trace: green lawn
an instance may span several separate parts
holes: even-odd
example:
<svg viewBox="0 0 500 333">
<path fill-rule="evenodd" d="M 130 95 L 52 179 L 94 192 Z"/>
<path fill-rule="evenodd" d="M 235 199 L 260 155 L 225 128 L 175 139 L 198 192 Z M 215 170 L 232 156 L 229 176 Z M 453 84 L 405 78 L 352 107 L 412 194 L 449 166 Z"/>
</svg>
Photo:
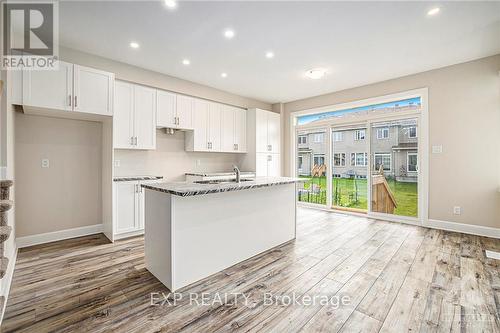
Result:
<svg viewBox="0 0 500 333">
<path fill-rule="evenodd" d="M 333 193 L 332 202 L 334 206 L 362 209 L 366 211 L 368 206 L 367 199 L 367 179 L 359 179 L 333 178 Z M 417 183 L 398 182 L 388 178 L 388 183 L 396 199 L 397 205 L 395 212 L 396 215 L 410 216 L 417 217 Z M 326 177 L 313 177 L 315 178 L 300 176 L 309 179 L 304 185 L 304 189 L 312 189 L 313 184 L 317 184 L 313 187 L 320 189 L 315 193 L 303 193 L 299 199 L 301 201 L 322 204 L 326 204 Z"/>
</svg>

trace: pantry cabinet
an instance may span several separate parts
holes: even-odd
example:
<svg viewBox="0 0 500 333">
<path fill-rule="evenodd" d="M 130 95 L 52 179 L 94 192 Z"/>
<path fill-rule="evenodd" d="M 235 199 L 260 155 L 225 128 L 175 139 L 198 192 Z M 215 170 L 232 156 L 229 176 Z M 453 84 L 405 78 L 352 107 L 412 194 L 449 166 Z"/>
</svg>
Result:
<svg viewBox="0 0 500 333">
<path fill-rule="evenodd" d="M 114 148 L 123 149 L 156 149 L 156 90 L 151 88 L 117 80 L 115 92 L 115 113 L 113 118 L 114 130 L 113 128 L 114 144 Z"/>
<path fill-rule="evenodd" d="M 114 74 L 92 68 L 59 61 L 59 66 L 57 70 L 26 70 L 22 72 L 22 103 L 29 114 L 31 108 L 58 111 L 72 111 L 80 113 L 110 116 L 113 114 L 113 104 Z"/>
</svg>

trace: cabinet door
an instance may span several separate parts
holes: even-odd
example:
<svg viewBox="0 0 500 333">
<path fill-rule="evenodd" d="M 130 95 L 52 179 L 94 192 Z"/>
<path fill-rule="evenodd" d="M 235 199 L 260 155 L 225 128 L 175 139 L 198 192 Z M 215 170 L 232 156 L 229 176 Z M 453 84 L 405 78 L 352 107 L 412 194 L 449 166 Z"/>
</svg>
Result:
<svg viewBox="0 0 500 333">
<path fill-rule="evenodd" d="M 209 151 L 208 137 L 209 115 L 209 107 L 208 102 L 203 100 L 195 99 L 194 102 L 193 123 L 194 127 L 193 134 L 193 151 Z"/>
<path fill-rule="evenodd" d="M 73 92 L 74 111 L 111 116 L 113 113 L 113 100 L 114 78 L 114 74 L 107 72 L 87 67 L 76 65 L 74 65 L 74 94 Z"/>
<path fill-rule="evenodd" d="M 247 140 L 246 127 L 246 116 L 247 118 L 246 112 L 248 111 L 241 109 L 236 108 L 234 109 L 235 115 L 235 141 L 236 147 L 238 152 L 246 152 L 246 144 Z"/>
<path fill-rule="evenodd" d="M 23 71 L 23 105 L 49 109 L 72 111 L 73 107 L 73 65 L 59 60 L 59 66 L 58 70 L 27 70 Z"/>
<path fill-rule="evenodd" d="M 269 152 L 268 140 L 267 135 L 268 137 L 267 120 L 267 111 L 257 109 L 256 111 L 256 152 L 260 152 L 264 153 Z"/>
<path fill-rule="evenodd" d="M 268 133 L 267 135 L 268 139 L 269 151 L 273 153 L 280 153 L 280 115 L 276 113 L 272 112 L 268 112 L 267 129 Z"/>
<path fill-rule="evenodd" d="M 115 229 L 114 233 L 116 234 L 134 231 L 138 229 L 138 201 L 137 197 L 138 187 L 138 182 L 114 182 L 115 190 Z"/>
<path fill-rule="evenodd" d="M 176 94 L 160 90 L 157 90 L 157 103 L 156 118 L 157 116 L 156 126 L 159 127 L 173 128 L 177 127 L 176 120 Z"/>
<path fill-rule="evenodd" d="M 267 177 L 268 175 L 268 160 L 269 154 L 263 153 L 256 153 L 256 176 L 259 177 Z"/>
<path fill-rule="evenodd" d="M 278 177 L 281 175 L 280 164 L 280 154 L 271 153 L 273 154 L 268 154 L 267 164 L 268 168 L 267 175 L 270 177 Z"/>
<path fill-rule="evenodd" d="M 234 108 L 227 106 L 223 106 L 221 112 L 221 150 L 224 152 L 233 152 L 237 151 L 235 139 L 235 118 L 236 114 Z"/>
<path fill-rule="evenodd" d="M 194 102 L 194 98 L 187 96 L 177 95 L 176 115 L 178 119 L 178 123 L 177 128 L 184 129 L 193 129 L 193 116 Z"/>
<path fill-rule="evenodd" d="M 134 134 L 134 114 L 133 110 L 134 106 L 134 85 L 126 82 L 118 81 L 115 83 L 114 101 L 113 132 L 114 148 L 120 148 L 127 149 L 135 147 L 133 138 Z"/>
<path fill-rule="evenodd" d="M 156 149 L 156 90 L 151 88 L 135 85 L 134 88 L 134 126 L 135 148 L 140 149 Z"/>
<path fill-rule="evenodd" d="M 217 152 L 221 150 L 221 113 L 222 105 L 215 103 L 209 103 L 209 116 L 208 137 L 208 141 L 210 144 L 209 150 Z"/>
</svg>

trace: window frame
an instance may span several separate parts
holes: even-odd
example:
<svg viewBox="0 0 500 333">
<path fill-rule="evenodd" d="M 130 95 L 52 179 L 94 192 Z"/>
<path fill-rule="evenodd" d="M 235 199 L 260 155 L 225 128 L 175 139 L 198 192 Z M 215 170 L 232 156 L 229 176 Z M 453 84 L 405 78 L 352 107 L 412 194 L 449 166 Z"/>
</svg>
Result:
<svg viewBox="0 0 500 333">
<path fill-rule="evenodd" d="M 352 152 L 351 155 L 351 166 L 358 167 L 364 167 L 368 166 L 368 154 L 365 152 Z M 364 164 L 358 164 L 357 154 L 364 154 Z M 354 164 L 352 164 L 353 160 L 352 156 L 354 155 Z"/>
<path fill-rule="evenodd" d="M 409 139 L 413 139 L 418 138 L 418 131 L 417 126 L 409 126 L 408 129 L 408 137 Z M 415 129 L 415 136 L 411 136 L 411 130 L 414 129 Z"/>
<path fill-rule="evenodd" d="M 340 142 L 344 141 L 344 132 L 342 131 L 333 131 L 333 142 Z M 336 135 L 338 134 L 340 135 L 340 139 L 338 140 L 336 139 Z"/>
<path fill-rule="evenodd" d="M 326 158 L 325 154 L 313 154 L 313 160 L 312 158 L 313 163 L 313 167 L 315 165 L 325 165 L 326 160 L 325 156 Z M 315 161 L 316 157 L 324 159 L 323 160 L 323 164 L 316 164 Z"/>
<path fill-rule="evenodd" d="M 407 152 L 406 161 L 406 165 L 407 173 L 415 174 L 418 173 L 418 152 Z M 410 171 L 409 169 L 410 163 L 409 165 L 410 156 L 416 156 L 416 158 L 415 171 Z"/>
<path fill-rule="evenodd" d="M 389 156 L 389 169 L 387 169 L 383 168 L 384 171 L 392 172 L 392 153 L 374 153 L 373 160 L 373 165 L 374 171 L 378 171 L 377 165 L 376 164 L 376 160 L 377 156 L 382 156 L 383 159 L 383 156 Z M 383 163 L 382 164 L 383 166 Z"/>
<path fill-rule="evenodd" d="M 313 136 L 313 143 L 320 143 L 324 142 L 324 134 L 326 133 L 314 133 Z M 316 138 L 320 138 L 319 140 Z"/>
<path fill-rule="evenodd" d="M 361 141 L 366 139 L 366 129 L 356 129 L 354 133 L 354 140 L 357 141 Z M 361 139 L 361 133 L 363 133 L 363 137 Z"/>
<path fill-rule="evenodd" d="M 298 135 L 298 144 L 307 144 L 307 135 Z M 305 142 L 301 142 L 301 139 L 305 139 L 303 141 Z"/>
<path fill-rule="evenodd" d="M 347 162 L 346 157 L 347 159 L 347 154 L 344 152 L 340 152 L 336 153 L 333 153 L 333 167 L 345 167 L 347 166 Z M 335 164 L 335 155 L 339 155 L 339 158 L 340 164 L 338 165 Z M 342 160 L 342 156 L 343 154 L 343 158 Z M 344 162 L 342 165 L 342 161 Z"/>
<path fill-rule="evenodd" d="M 390 135 L 389 127 L 384 127 L 380 128 L 377 128 L 376 138 L 379 140 L 382 140 L 389 139 Z M 385 131 L 387 132 L 387 136 L 381 136 L 378 134 L 385 132 Z"/>
</svg>

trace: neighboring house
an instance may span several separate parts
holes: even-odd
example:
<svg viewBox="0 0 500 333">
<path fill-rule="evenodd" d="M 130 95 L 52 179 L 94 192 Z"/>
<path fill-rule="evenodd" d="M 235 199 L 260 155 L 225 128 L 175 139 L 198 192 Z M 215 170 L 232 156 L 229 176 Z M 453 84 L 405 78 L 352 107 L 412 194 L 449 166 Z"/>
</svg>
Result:
<svg viewBox="0 0 500 333">
<path fill-rule="evenodd" d="M 371 145 L 372 161 L 372 172 L 376 173 L 382 165 L 384 173 L 387 177 L 392 177 L 399 181 L 417 182 L 417 163 L 418 159 L 417 132 L 416 122 L 412 120 L 389 123 L 373 124 Z M 333 168 L 332 173 L 334 177 L 351 178 L 349 177 L 366 178 L 368 162 L 367 150 L 369 145 L 366 129 L 349 129 L 351 130 L 334 131 L 332 135 L 333 153 Z M 311 175 L 311 171 L 314 166 L 326 163 L 326 132 L 322 131 L 300 132 L 298 138 L 298 175 Z"/>
</svg>

